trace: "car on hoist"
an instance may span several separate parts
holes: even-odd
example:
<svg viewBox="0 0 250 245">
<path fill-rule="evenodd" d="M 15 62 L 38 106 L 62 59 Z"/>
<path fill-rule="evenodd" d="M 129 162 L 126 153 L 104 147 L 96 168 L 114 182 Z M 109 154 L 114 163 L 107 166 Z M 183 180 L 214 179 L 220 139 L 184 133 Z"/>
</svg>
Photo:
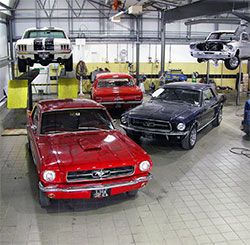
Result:
<svg viewBox="0 0 250 245">
<path fill-rule="evenodd" d="M 72 45 L 69 39 L 63 30 L 59 28 L 30 28 L 25 31 L 21 39 L 16 42 L 16 51 L 18 59 L 18 67 L 20 72 L 27 72 L 27 66 L 32 66 L 36 63 L 40 63 L 41 65 L 46 66 L 52 63 L 57 63 L 64 64 L 66 71 L 73 71 Z"/>
<path fill-rule="evenodd" d="M 249 35 L 246 31 L 240 32 L 232 31 L 215 31 L 210 33 L 204 42 L 198 42 L 190 44 L 190 50 L 191 56 L 195 57 L 199 63 L 205 61 L 209 60 L 213 60 L 216 62 L 219 60 L 223 60 L 226 68 L 230 70 L 235 70 L 239 65 L 241 59 L 246 59 L 250 57 L 250 40 Z"/>
<path fill-rule="evenodd" d="M 92 100 L 82 99 L 60 99 L 56 100 L 51 100 L 41 101 L 36 104 L 32 111 L 28 111 L 27 136 L 28 134 L 28 147 L 31 153 L 38 174 L 39 184 L 39 196 L 41 207 L 49 206 L 52 199 L 79 199 L 102 198 L 122 193 L 126 193 L 130 196 L 136 195 L 139 188 L 144 187 L 151 178 L 150 171 L 153 163 L 149 156 L 144 150 L 128 137 L 115 128 L 112 120 L 105 107 Z"/>
<path fill-rule="evenodd" d="M 168 83 L 154 92 L 151 99 L 147 102 L 122 114 L 121 119 L 121 126 L 126 132 L 127 136 L 134 140 L 138 141 L 140 137 L 152 138 L 162 138 L 166 140 L 179 141 L 184 149 L 191 149 L 195 146 L 197 139 L 197 133 L 211 123 L 215 126 L 218 126 L 222 120 L 222 110 L 225 99 L 224 95 L 217 94 L 213 87 L 207 84 L 184 82 L 176 82 L 172 83 Z"/>
<path fill-rule="evenodd" d="M 94 82 L 91 87 L 91 98 L 96 101 L 103 105 L 109 109 L 120 108 L 124 109 L 134 107 L 141 104 L 143 100 L 143 94 L 140 88 L 136 85 L 134 80 L 132 76 L 126 73 L 117 73 L 105 72 L 97 74 Z"/>
</svg>

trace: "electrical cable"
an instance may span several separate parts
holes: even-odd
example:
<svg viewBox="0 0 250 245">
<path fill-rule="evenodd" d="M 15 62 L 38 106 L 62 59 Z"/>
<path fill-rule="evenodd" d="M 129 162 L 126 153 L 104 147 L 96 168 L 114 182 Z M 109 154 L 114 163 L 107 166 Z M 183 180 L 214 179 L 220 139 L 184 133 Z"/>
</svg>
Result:
<svg viewBox="0 0 250 245">
<path fill-rule="evenodd" d="M 229 150 L 229 151 L 234 154 L 238 155 L 242 155 L 248 158 L 250 158 L 250 149 L 246 148 L 242 148 L 234 147 Z"/>
</svg>

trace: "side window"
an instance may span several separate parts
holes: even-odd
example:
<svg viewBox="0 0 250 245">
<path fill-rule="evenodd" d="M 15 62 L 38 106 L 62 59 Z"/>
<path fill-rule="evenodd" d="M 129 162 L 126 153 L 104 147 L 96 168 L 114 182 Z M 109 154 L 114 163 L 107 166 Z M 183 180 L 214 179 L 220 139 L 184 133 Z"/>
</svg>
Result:
<svg viewBox="0 0 250 245">
<path fill-rule="evenodd" d="M 37 107 L 35 107 L 32 114 L 32 118 L 33 124 L 37 126 L 38 124 L 38 111 Z"/>
<path fill-rule="evenodd" d="M 203 101 L 210 101 L 213 97 L 214 99 L 214 94 L 210 88 L 208 88 L 204 90 L 203 93 Z"/>
<path fill-rule="evenodd" d="M 242 41 L 248 42 L 249 40 L 248 34 L 247 33 L 243 33 L 242 36 Z"/>
</svg>

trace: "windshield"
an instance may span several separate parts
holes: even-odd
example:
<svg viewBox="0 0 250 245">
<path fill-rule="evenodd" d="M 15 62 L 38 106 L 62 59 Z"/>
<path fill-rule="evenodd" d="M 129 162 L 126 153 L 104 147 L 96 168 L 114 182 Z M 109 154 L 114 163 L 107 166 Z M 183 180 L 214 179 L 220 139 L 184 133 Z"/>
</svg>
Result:
<svg viewBox="0 0 250 245">
<path fill-rule="evenodd" d="M 199 105 L 200 97 L 200 91 L 193 90 L 180 88 L 164 88 L 166 89 L 161 88 L 155 92 L 154 93 L 152 99 L 155 100 L 160 100 L 176 102 L 183 103 L 187 103 L 195 105 Z"/>
<path fill-rule="evenodd" d="M 208 40 L 215 40 L 230 41 L 236 39 L 236 37 L 234 33 L 212 33 L 209 38 Z"/>
<path fill-rule="evenodd" d="M 105 110 L 101 109 L 73 109 L 71 110 L 66 110 L 46 112 L 42 114 L 42 119 L 41 134 L 55 133 L 60 132 L 66 132 L 68 131 L 73 132 L 77 131 L 108 130 L 113 130 L 114 128 L 112 124 L 110 119 Z"/>
<path fill-rule="evenodd" d="M 31 30 L 33 31 L 29 31 L 25 33 L 24 38 L 66 38 L 64 32 L 59 30 L 45 30 L 47 31 L 41 30 Z"/>
<path fill-rule="evenodd" d="M 129 78 L 108 78 L 106 79 L 102 79 L 98 80 L 97 88 L 104 88 L 121 87 L 134 87 L 135 85 L 133 80 Z"/>
</svg>

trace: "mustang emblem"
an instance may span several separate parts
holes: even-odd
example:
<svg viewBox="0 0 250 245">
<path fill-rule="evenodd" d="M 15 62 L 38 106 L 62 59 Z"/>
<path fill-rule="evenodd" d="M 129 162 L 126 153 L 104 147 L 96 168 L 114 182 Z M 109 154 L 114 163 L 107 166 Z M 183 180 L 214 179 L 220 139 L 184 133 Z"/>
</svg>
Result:
<svg viewBox="0 0 250 245">
<path fill-rule="evenodd" d="M 110 170 L 104 170 L 103 169 L 99 170 L 93 171 L 92 176 L 94 178 L 101 178 L 110 176 L 111 172 Z"/>
<path fill-rule="evenodd" d="M 143 126 L 148 127 L 154 127 L 155 125 L 155 123 L 153 122 L 143 122 Z"/>
</svg>

